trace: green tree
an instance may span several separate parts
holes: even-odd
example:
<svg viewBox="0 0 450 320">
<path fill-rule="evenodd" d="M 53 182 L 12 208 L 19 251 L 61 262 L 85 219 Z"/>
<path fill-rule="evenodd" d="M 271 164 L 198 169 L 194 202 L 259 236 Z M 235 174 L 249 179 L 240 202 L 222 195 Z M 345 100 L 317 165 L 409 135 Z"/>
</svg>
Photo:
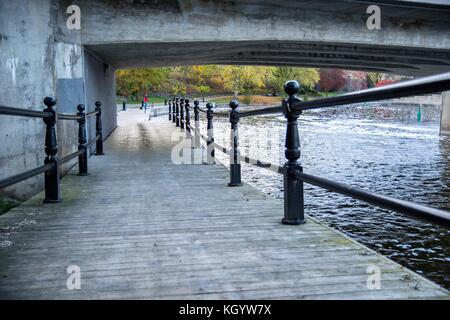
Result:
<svg viewBox="0 0 450 320">
<path fill-rule="evenodd" d="M 264 87 L 264 75 L 262 67 L 246 66 L 225 66 L 223 69 L 223 75 L 224 85 L 225 89 L 232 91 L 235 98 L 241 93 L 245 93 L 259 89 Z"/>
<path fill-rule="evenodd" d="M 296 80 L 300 82 L 303 88 L 307 91 L 313 91 L 315 86 L 320 79 L 319 73 L 317 69 L 310 68 L 288 67 L 271 67 L 271 75 L 268 79 L 268 87 L 275 93 L 279 92 L 283 92 L 283 87 L 285 82 L 289 80 Z"/>
<path fill-rule="evenodd" d="M 366 76 L 367 82 L 369 88 L 375 87 L 377 83 L 381 80 L 382 80 L 383 74 L 384 73 L 372 72 L 367 72 Z"/>
<path fill-rule="evenodd" d="M 156 92 L 160 91 L 161 87 L 170 71 L 170 68 L 142 68 L 140 69 L 136 69 L 118 70 L 116 73 L 116 90 L 118 95 L 122 95 L 126 97 L 132 97 L 137 98 L 142 96 L 146 93 Z"/>
</svg>

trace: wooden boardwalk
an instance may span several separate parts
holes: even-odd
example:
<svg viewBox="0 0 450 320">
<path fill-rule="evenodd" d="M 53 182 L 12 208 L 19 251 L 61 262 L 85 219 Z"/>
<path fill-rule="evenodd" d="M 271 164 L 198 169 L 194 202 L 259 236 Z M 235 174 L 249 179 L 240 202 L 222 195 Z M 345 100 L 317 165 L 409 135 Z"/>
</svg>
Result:
<svg viewBox="0 0 450 320">
<path fill-rule="evenodd" d="M 448 296 L 448 292 L 438 286 L 309 218 L 307 225 L 297 226 L 281 225 L 282 203 L 269 197 L 248 185 L 236 188 L 227 188 L 228 170 L 220 165 L 176 165 L 171 162 L 171 149 L 176 142 L 171 138 L 185 135 L 165 119 L 148 121 L 139 110 L 131 110 L 120 113 L 119 126 L 105 144 L 105 156 L 89 158 L 90 177 L 78 177 L 74 171 L 62 179 L 62 204 L 42 205 L 42 193 L 0 217 L 0 298 L 75 299 L 121 299 L 128 298 L 151 299 L 331 299 L 412 298 L 440 298 Z M 67 267 L 77 265 L 81 272 L 81 290 L 70 290 L 66 287 Z M 381 289 L 369 291 L 367 283 L 369 266 L 379 267 L 381 271 Z"/>
</svg>

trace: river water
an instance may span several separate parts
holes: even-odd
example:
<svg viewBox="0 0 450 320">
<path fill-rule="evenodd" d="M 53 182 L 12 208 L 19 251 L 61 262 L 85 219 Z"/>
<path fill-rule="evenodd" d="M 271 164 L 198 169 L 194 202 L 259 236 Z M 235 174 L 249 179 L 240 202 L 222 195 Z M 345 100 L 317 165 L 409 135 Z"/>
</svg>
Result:
<svg viewBox="0 0 450 320">
<path fill-rule="evenodd" d="M 324 112 L 309 112 L 300 116 L 299 129 L 301 144 L 301 163 L 305 172 L 353 185 L 386 195 L 450 211 L 450 138 L 439 138 L 439 126 L 437 122 L 420 123 L 416 121 L 402 122 L 385 116 L 386 112 L 360 112 L 359 108 L 344 107 Z M 344 233 L 359 242 L 445 287 L 450 290 L 450 231 L 427 223 L 411 219 L 400 214 L 367 205 L 359 201 L 305 184 L 305 209 L 307 214 Z M 260 116 L 240 120 L 241 154 L 277 164 L 284 163 L 284 138 L 286 123 L 284 117 Z M 245 182 L 276 198 L 282 198 L 282 176 L 265 169 L 243 164 L 242 175 Z M 216 119 L 214 131 L 217 143 L 226 146 L 229 135 L 229 124 L 227 119 Z M 217 151 L 216 156 L 224 165 L 228 165 L 228 157 Z"/>
</svg>

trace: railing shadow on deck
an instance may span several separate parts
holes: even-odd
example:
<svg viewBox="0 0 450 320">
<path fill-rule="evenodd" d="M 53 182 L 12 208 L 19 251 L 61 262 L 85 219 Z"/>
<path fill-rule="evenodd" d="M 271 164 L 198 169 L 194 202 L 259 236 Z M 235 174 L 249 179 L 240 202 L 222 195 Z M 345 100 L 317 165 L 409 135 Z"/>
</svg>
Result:
<svg viewBox="0 0 450 320">
<path fill-rule="evenodd" d="M 206 142 L 206 159 L 205 164 L 215 164 L 215 148 L 230 156 L 230 179 L 229 186 L 241 186 L 241 161 L 253 165 L 271 170 L 283 175 L 284 185 L 284 216 L 282 220 L 282 224 L 296 225 L 305 223 L 304 206 L 304 195 L 303 184 L 307 183 L 386 209 L 398 212 L 418 219 L 448 227 L 450 226 L 450 213 L 446 211 L 429 207 L 411 202 L 397 199 L 352 186 L 302 172 L 303 168 L 298 161 L 300 157 L 300 143 L 297 120 L 304 110 L 345 105 L 354 103 L 374 101 L 440 92 L 450 90 L 450 72 L 418 79 L 402 82 L 378 88 L 367 89 L 334 97 L 302 102 L 296 95 L 300 89 L 300 83 L 294 80 L 285 82 L 284 89 L 288 97 L 282 100 L 281 106 L 269 107 L 239 113 L 239 103 L 233 99 L 230 103 L 230 112 L 214 112 L 212 103 L 206 103 L 206 110 L 200 109 L 198 101 L 194 101 L 193 109 L 189 104 L 189 99 L 174 97 L 168 101 L 169 113 L 168 119 L 183 131 L 185 127 L 187 136 L 191 138 L 194 155 L 202 151 L 201 139 Z M 256 159 L 241 156 L 239 150 L 238 122 L 240 118 L 277 113 L 283 113 L 287 120 L 285 147 L 285 155 L 287 160 L 282 167 Z M 228 118 L 231 124 L 230 149 L 220 146 L 214 142 L 213 120 L 215 116 Z M 205 114 L 207 122 L 207 136 L 200 134 L 199 113 Z M 195 119 L 195 126 L 191 126 L 189 110 L 194 110 Z"/>
</svg>

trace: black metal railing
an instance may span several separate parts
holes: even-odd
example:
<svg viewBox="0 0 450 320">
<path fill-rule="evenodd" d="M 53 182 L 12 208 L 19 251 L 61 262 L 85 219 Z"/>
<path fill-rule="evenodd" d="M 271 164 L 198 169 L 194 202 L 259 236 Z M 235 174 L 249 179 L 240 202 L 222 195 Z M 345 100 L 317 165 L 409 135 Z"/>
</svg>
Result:
<svg viewBox="0 0 450 320">
<path fill-rule="evenodd" d="M 309 174 L 303 173 L 303 169 L 298 161 L 300 157 L 300 140 L 298 130 L 298 119 L 303 110 L 344 105 L 355 103 L 389 99 L 440 92 L 450 90 L 450 72 L 418 79 L 394 84 L 382 87 L 364 90 L 333 97 L 303 102 L 296 95 L 300 89 L 300 84 L 294 80 L 286 82 L 284 88 L 288 97 L 283 99 L 281 106 L 270 107 L 247 111 L 239 112 L 238 101 L 230 101 L 231 112 L 214 112 L 212 103 L 206 103 L 206 110 L 199 109 L 199 101 L 194 101 L 195 127 L 191 127 L 190 122 L 186 127 L 194 140 L 192 144 L 194 151 L 201 148 L 200 138 L 206 142 L 206 159 L 205 164 L 215 164 L 215 148 L 230 156 L 230 179 L 229 186 L 241 186 L 241 161 L 282 174 L 284 182 L 284 216 L 281 223 L 295 225 L 305 223 L 304 206 L 304 193 L 303 184 L 307 183 L 386 209 L 398 212 L 419 219 L 445 226 L 450 226 L 450 213 L 446 211 L 429 207 L 411 202 L 397 199 Z M 283 167 L 259 160 L 241 156 L 239 152 L 239 145 L 238 124 L 240 118 L 275 113 L 283 113 L 287 120 L 285 147 L 285 155 L 287 160 Z M 214 116 L 228 117 L 231 124 L 231 150 L 216 144 L 214 140 L 213 122 Z M 178 127 L 187 120 L 179 112 L 179 101 L 184 101 L 183 98 L 173 98 L 169 103 L 174 107 L 169 112 L 169 117 Z M 207 136 L 200 134 L 199 116 L 200 112 L 206 114 L 207 126 Z"/>
<path fill-rule="evenodd" d="M 96 155 L 103 155 L 103 149 L 102 125 L 101 112 L 101 103 L 97 100 L 95 111 L 85 114 L 85 106 L 81 104 L 77 106 L 78 113 L 74 114 L 69 114 L 57 113 L 55 108 L 56 100 L 50 97 L 46 97 L 43 102 L 46 107 L 43 111 L 36 111 L 23 109 L 0 105 L 0 115 L 18 116 L 29 117 L 42 118 L 46 126 L 45 141 L 45 150 L 46 156 L 44 160 L 44 165 L 26 171 L 0 180 L 0 190 L 43 173 L 45 174 L 45 194 L 44 203 L 57 203 L 61 201 L 60 192 L 60 166 L 78 157 L 79 171 L 78 175 L 83 176 L 88 175 L 88 151 L 93 144 L 96 143 Z M 75 152 L 58 159 L 58 145 L 56 133 L 57 120 L 74 120 L 78 122 L 78 151 Z M 96 116 L 96 137 L 88 143 L 86 127 L 87 123 L 86 118 Z"/>
</svg>

